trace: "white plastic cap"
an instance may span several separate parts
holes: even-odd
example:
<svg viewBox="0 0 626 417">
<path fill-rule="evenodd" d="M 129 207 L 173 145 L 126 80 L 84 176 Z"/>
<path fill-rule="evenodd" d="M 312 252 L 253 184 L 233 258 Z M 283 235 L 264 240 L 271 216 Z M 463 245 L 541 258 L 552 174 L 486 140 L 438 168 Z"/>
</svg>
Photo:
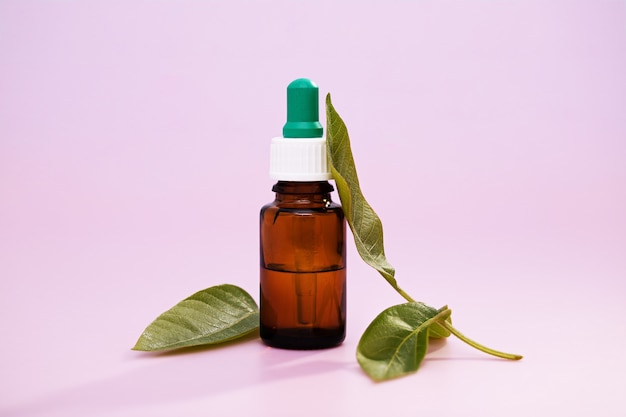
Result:
<svg viewBox="0 0 626 417">
<path fill-rule="evenodd" d="M 270 157 L 270 177 L 275 180 L 284 181 L 322 181 L 332 179 L 327 157 L 326 142 L 325 137 L 315 138 L 291 138 L 277 137 L 272 139 Z"/>
</svg>

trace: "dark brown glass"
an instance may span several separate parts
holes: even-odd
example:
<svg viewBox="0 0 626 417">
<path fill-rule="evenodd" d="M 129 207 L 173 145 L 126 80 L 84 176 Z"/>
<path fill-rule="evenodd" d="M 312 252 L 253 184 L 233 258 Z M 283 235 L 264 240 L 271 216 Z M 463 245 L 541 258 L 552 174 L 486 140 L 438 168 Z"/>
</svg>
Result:
<svg viewBox="0 0 626 417">
<path fill-rule="evenodd" d="M 266 344 L 275 347 L 293 349 L 316 349 L 332 347 L 342 343 L 345 337 L 346 313 L 346 262 L 345 219 L 341 206 L 332 202 L 330 193 L 334 189 L 327 181 L 309 182 L 295 182 L 279 181 L 273 188 L 276 194 L 275 201 L 262 207 L 260 217 L 260 336 Z"/>
</svg>

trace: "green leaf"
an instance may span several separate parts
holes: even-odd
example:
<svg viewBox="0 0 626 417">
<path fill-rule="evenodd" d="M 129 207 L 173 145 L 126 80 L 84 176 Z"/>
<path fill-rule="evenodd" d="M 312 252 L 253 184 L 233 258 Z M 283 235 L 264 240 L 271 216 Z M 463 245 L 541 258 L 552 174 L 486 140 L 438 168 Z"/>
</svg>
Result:
<svg viewBox="0 0 626 417">
<path fill-rule="evenodd" d="M 429 331 L 429 337 L 435 339 L 446 338 L 450 336 L 451 332 L 442 324 L 435 322 L 430 326 Z M 452 322 L 451 314 L 444 321 L 451 326 Z M 439 310 L 449 309 L 447 305 Z"/>
<path fill-rule="evenodd" d="M 451 333 L 449 330 L 437 323 L 432 323 L 434 324 L 430 327 L 429 336 L 431 338 L 438 339 L 450 337 Z M 449 317 L 446 321 L 449 323 L 452 323 Z"/>
<path fill-rule="evenodd" d="M 374 380 L 384 380 L 393 378 L 417 371 L 427 351 L 429 334 L 429 330 L 436 321 L 445 320 L 450 316 L 451 312 L 446 306 L 438 310 L 422 303 L 412 302 L 390 307 L 377 316 L 365 331 L 359 342 L 357 350 L 357 360 L 364 371 Z"/>
<path fill-rule="evenodd" d="M 250 333 L 259 327 L 259 314 L 257 305 L 253 298 L 244 290 L 236 286 L 226 284 L 212 287 L 198 292 L 187 298 L 159 316 L 145 330 L 132 350 L 155 351 L 209 344 L 215 344 L 238 338 Z"/>
<path fill-rule="evenodd" d="M 327 126 L 327 150 L 331 171 L 337 186 L 337 190 L 345 213 L 346 219 L 352 231 L 358 253 L 365 262 L 374 268 L 404 297 L 409 301 L 415 301 L 399 287 L 395 278 L 395 269 L 387 260 L 384 249 L 382 222 L 371 206 L 365 199 L 361 190 L 350 144 L 348 132 L 345 124 L 333 106 L 329 93 L 326 98 Z"/>
</svg>

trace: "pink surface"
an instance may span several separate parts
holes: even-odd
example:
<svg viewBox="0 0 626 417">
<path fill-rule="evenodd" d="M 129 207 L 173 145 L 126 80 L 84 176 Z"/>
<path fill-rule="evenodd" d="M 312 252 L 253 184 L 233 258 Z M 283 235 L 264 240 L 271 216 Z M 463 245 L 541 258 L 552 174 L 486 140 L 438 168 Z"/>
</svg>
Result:
<svg viewBox="0 0 626 417">
<path fill-rule="evenodd" d="M 60 416 L 353 415 L 526 416 L 623 416 L 626 412 L 623 396 L 626 295 L 626 8 L 624 1 L 495 1 L 287 2 L 140 1 L 86 2 L 0 1 L 0 416 Z M 403 300 L 349 249 L 348 340 L 338 349 L 310 352 L 273 351 L 254 339 L 230 346 L 162 356 L 129 351 L 143 329 L 157 315 L 194 291 L 225 282 L 241 285 L 258 299 L 258 209 L 272 198 L 268 169 L 269 138 L 279 134 L 284 120 L 284 88 L 293 78 L 312 77 L 332 99 L 349 127 L 364 192 L 384 221 L 388 254 L 404 290 L 434 306 L 450 305 L 458 328 L 485 344 L 526 355 L 520 363 L 491 359 L 453 339 L 434 345 L 418 374 L 376 385 L 359 370 L 354 355 L 359 336 L 377 313 Z"/>
</svg>

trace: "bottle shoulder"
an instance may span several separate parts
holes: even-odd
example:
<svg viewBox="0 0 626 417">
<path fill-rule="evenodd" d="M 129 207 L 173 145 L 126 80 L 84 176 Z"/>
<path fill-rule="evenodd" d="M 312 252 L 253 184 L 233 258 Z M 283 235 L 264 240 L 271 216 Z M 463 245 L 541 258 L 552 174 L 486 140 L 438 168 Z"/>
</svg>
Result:
<svg viewBox="0 0 626 417">
<path fill-rule="evenodd" d="M 341 205 L 330 200 L 320 202 L 302 201 L 285 201 L 275 200 L 262 206 L 261 213 L 269 212 L 282 211 L 291 213 L 304 212 L 334 213 L 335 212 L 343 214 L 343 210 Z"/>
<path fill-rule="evenodd" d="M 286 219 L 292 217 L 297 217 L 301 218 L 306 217 L 313 217 L 328 218 L 329 221 L 332 218 L 342 221 L 345 217 L 342 207 L 340 205 L 332 204 L 328 207 L 324 206 L 314 207 L 316 206 L 303 206 L 295 207 L 288 205 L 279 205 L 271 203 L 262 207 L 260 212 L 261 222 L 265 222 L 263 219 L 271 220 L 271 223 L 275 223 L 279 217 Z"/>
<path fill-rule="evenodd" d="M 333 201 L 331 195 L 333 188 L 328 182 L 314 182 L 304 183 L 279 181 L 273 188 L 275 192 L 275 200 L 262 207 L 261 212 L 281 210 L 280 211 L 295 213 L 299 212 L 304 213 L 343 213 L 341 205 Z"/>
</svg>

